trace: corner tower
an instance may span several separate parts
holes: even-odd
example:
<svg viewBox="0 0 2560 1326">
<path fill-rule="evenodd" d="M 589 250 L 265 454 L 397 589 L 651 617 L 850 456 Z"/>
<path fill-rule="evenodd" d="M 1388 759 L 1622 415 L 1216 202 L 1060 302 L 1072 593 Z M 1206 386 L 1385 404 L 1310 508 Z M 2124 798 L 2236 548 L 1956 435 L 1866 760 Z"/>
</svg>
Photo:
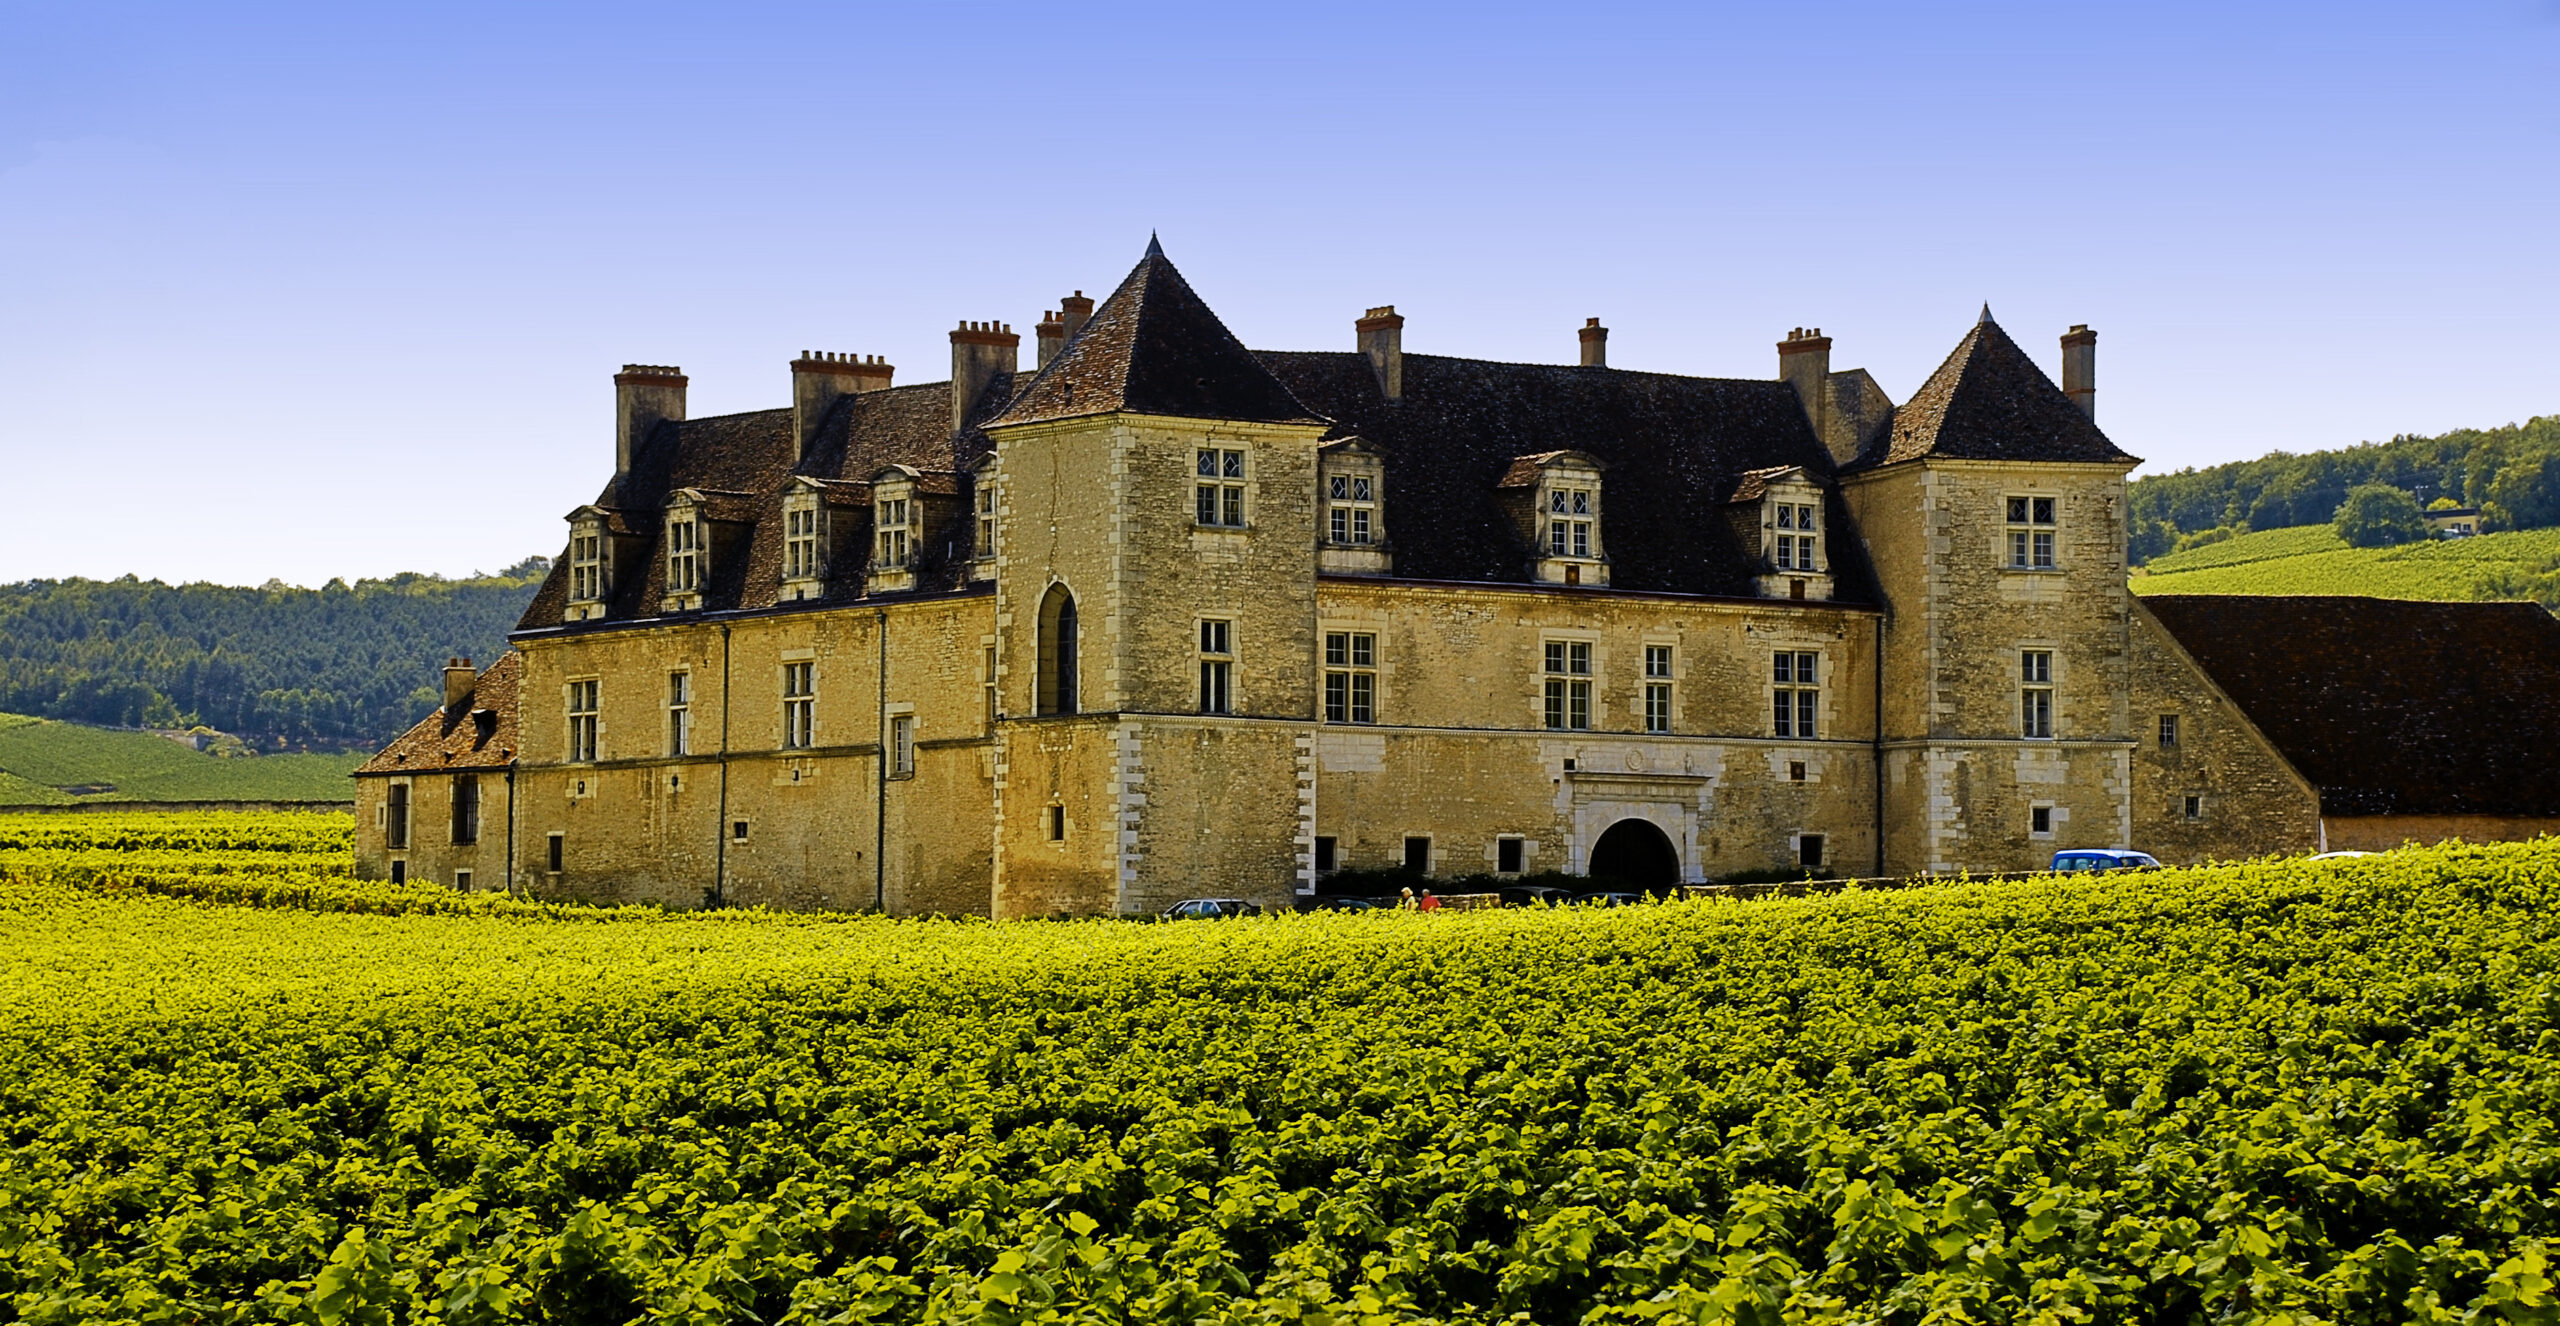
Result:
<svg viewBox="0 0 2560 1326">
<path fill-rule="evenodd" d="M 1328 423 L 1308 410 L 1230 333 L 1153 242 L 1136 268 L 986 431 L 995 444 L 998 501 L 996 915 L 1147 913 L 1186 896 L 1220 895 L 1283 903 L 1312 868 L 1317 443 Z"/>
<path fill-rule="evenodd" d="M 1888 603 L 1880 675 L 1902 679 L 1885 690 L 1879 715 L 1887 870 L 1899 872 L 2040 868 L 2058 848 L 2131 845 L 2130 593 L 2126 586 L 2124 477 L 2140 461 L 2117 448 L 1993 321 L 1986 306 L 1980 321 L 1841 478 Z"/>
</svg>

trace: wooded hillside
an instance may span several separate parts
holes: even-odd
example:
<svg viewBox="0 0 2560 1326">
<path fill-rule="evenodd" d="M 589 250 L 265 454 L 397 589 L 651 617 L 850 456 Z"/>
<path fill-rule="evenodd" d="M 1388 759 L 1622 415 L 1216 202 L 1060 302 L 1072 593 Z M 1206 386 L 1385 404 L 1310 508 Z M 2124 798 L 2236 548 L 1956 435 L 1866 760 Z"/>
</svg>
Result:
<svg viewBox="0 0 2560 1326">
<path fill-rule="evenodd" d="M 332 581 L 321 589 L 168 584 L 138 579 L 35 581 L 0 586 L 0 711 L 120 726 L 180 727 L 201 724 L 241 736 L 267 750 L 371 748 L 387 741 L 441 701 L 438 669 L 448 655 L 494 660 L 539 583 L 548 561 L 536 557 L 496 575 L 457 580 L 411 573 L 382 580 Z"/>
</svg>

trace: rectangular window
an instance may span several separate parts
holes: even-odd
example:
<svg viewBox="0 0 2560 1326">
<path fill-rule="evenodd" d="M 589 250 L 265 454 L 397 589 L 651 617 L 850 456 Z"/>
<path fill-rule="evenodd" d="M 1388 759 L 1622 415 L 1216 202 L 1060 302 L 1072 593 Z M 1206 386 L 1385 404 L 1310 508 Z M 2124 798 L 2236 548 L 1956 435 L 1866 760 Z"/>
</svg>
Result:
<svg viewBox="0 0 2560 1326">
<path fill-rule="evenodd" d="M 989 645 L 984 651 L 982 679 L 983 697 L 983 721 L 986 732 L 992 734 L 998 716 L 996 651 L 995 647 Z"/>
<path fill-rule="evenodd" d="M 1549 555 L 1557 557 L 1587 558 L 1591 556 L 1593 499 L 1592 490 L 1556 488 L 1549 491 Z"/>
<path fill-rule="evenodd" d="M 1545 672 L 1544 710 L 1545 726 L 1553 730 L 1587 730 L 1591 727 L 1592 647 L 1588 641 L 1547 641 L 1544 646 Z"/>
<path fill-rule="evenodd" d="M 992 481 L 982 480 L 975 499 L 977 512 L 975 554 L 982 559 L 995 557 L 997 551 L 997 498 L 995 486 Z"/>
<path fill-rule="evenodd" d="M 408 844 L 410 786 L 404 783 L 392 783 L 386 790 L 385 841 L 389 850 L 405 850 Z"/>
<path fill-rule="evenodd" d="M 1328 501 L 1328 534 L 1331 542 L 1343 545 L 1366 545 L 1373 542 L 1374 482 L 1369 476 L 1333 475 L 1328 478 L 1326 489 Z"/>
<path fill-rule="evenodd" d="M 1195 517 L 1198 524 L 1240 527 L 1244 526 L 1244 451 L 1202 448 L 1196 451 L 1197 484 Z"/>
<path fill-rule="evenodd" d="M 1788 777 L 1791 782 L 1802 783 L 1808 781 L 1808 764 L 1803 761 L 1790 761 L 1788 768 Z"/>
<path fill-rule="evenodd" d="M 1356 632 L 1328 632 L 1325 638 L 1325 710 L 1327 722 L 1363 724 L 1375 722 L 1375 634 Z"/>
<path fill-rule="evenodd" d="M 2031 837 L 2050 837 L 2052 833 L 2052 810 L 2050 806 L 2038 805 L 2031 808 L 2031 821 L 2030 825 Z"/>
<path fill-rule="evenodd" d="M 1428 873 L 1431 865 L 1431 838 L 1427 836 L 1407 836 L 1403 841 L 1403 868 L 1416 873 Z"/>
<path fill-rule="evenodd" d="M 1223 714 L 1231 712 L 1231 687 L 1233 663 L 1231 623 L 1223 620 L 1205 619 L 1200 622 L 1200 713 Z"/>
<path fill-rule="evenodd" d="M 2202 797 L 2198 795 L 2186 795 L 2183 800 L 2183 812 L 2185 820 L 2196 821 L 2203 819 Z"/>
<path fill-rule="evenodd" d="M 564 834 L 560 832 L 552 832 L 547 835 L 547 872 L 554 874 L 562 873 L 564 867 Z"/>
<path fill-rule="evenodd" d="M 1319 872 L 1329 872 L 1337 869 L 1337 839 L 1331 836 L 1317 836 L 1314 841 L 1314 869 Z"/>
<path fill-rule="evenodd" d="M 690 594 L 698 592 L 702 581 L 701 527 L 699 522 L 690 518 L 670 520 L 667 533 L 668 555 L 667 594 Z"/>
<path fill-rule="evenodd" d="M 2158 745 L 2163 748 L 2173 748 L 2180 745 L 2179 716 L 2172 714 L 2158 716 Z"/>
<path fill-rule="evenodd" d="M 572 762 L 592 762 L 598 758 L 600 682 L 595 678 L 568 682 L 567 689 L 568 740 L 567 759 Z"/>
<path fill-rule="evenodd" d="M 471 845 L 477 842 L 480 829 L 480 788 L 477 774 L 455 775 L 452 788 L 450 814 L 451 843 L 458 845 Z"/>
<path fill-rule="evenodd" d="M 1497 839 L 1497 856 L 1496 867 L 1497 873 L 1508 874 L 1522 873 L 1524 867 L 1525 839 L 1505 836 Z"/>
<path fill-rule="evenodd" d="M 818 526 L 819 510 L 813 505 L 795 507 L 786 511 L 785 575 L 786 579 L 811 579 L 820 576 Z"/>
<path fill-rule="evenodd" d="M 814 662 L 796 661 L 783 664 L 783 724 L 782 747 L 792 749 L 810 748 L 814 743 Z"/>
<path fill-rule="evenodd" d="M 731 825 L 732 841 L 736 843 L 746 843 L 749 839 L 749 820 L 734 820 Z"/>
<path fill-rule="evenodd" d="M 1824 867 L 1825 836 L 1818 834 L 1800 834 L 1798 838 L 1799 866 L 1810 871 Z"/>
<path fill-rule="evenodd" d="M 2055 546 L 2056 502 L 2055 498 L 2011 496 L 2005 501 L 2008 530 L 2008 564 L 2012 569 L 2055 570 Z"/>
<path fill-rule="evenodd" d="M 1063 805 L 1053 805 L 1048 808 L 1048 836 L 1051 841 L 1064 841 L 1066 834 L 1066 817 Z"/>
<path fill-rule="evenodd" d="M 473 887 L 473 872 L 469 870 L 457 870 L 454 875 L 454 887 L 457 892 L 470 892 Z"/>
<path fill-rule="evenodd" d="M 877 566 L 882 569 L 901 569 L 909 564 L 914 545 L 911 523 L 914 514 L 910 498 L 881 499 L 877 504 L 878 543 Z"/>
<path fill-rule="evenodd" d="M 2022 735 L 2029 738 L 2049 738 L 2053 736 L 2052 656 L 2050 651 L 2026 650 L 2021 652 L 2022 697 L 2021 701 Z"/>
<path fill-rule="evenodd" d="M 570 594 L 572 601 L 587 602 L 603 598 L 602 538 L 600 534 L 582 533 L 574 535 L 570 548 L 571 575 Z"/>
<path fill-rule="evenodd" d="M 399 885 L 406 883 L 406 862 L 395 860 L 390 864 L 390 884 Z"/>
<path fill-rule="evenodd" d="M 667 719 L 668 755 L 683 756 L 690 754 L 691 680 L 689 672 L 677 671 L 669 673 L 668 682 Z"/>
<path fill-rule="evenodd" d="M 1666 734 L 1672 731 L 1672 683 L 1673 647 L 1665 645 L 1646 645 L 1645 650 L 1645 675 L 1647 679 L 1644 700 L 1645 730 L 1652 734 Z"/>
<path fill-rule="evenodd" d="M 1817 739 L 1819 701 L 1818 676 L 1819 654 L 1812 652 L 1779 651 L 1773 654 L 1773 735 L 1805 740 Z"/>
<path fill-rule="evenodd" d="M 891 759 L 889 776 L 895 778 L 909 778 L 915 774 L 915 718 L 911 715 L 896 715 L 890 719 L 890 753 Z"/>
</svg>

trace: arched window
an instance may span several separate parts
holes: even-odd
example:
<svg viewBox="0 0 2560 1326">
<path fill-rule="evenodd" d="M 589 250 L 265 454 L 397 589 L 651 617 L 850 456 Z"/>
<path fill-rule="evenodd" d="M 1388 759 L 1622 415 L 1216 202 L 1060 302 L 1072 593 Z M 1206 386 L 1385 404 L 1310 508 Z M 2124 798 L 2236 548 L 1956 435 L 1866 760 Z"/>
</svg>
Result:
<svg viewBox="0 0 2560 1326">
<path fill-rule="evenodd" d="M 1039 714 L 1072 714 L 1077 712 L 1076 643 L 1077 622 L 1075 601 L 1063 584 L 1052 584 L 1040 605 L 1036 709 Z"/>
</svg>

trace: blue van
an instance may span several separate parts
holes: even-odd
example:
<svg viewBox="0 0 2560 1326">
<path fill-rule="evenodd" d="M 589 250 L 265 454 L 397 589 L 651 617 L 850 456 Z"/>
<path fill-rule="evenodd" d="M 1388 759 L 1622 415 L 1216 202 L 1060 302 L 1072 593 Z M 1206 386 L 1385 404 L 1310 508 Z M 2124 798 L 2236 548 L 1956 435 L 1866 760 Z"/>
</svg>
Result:
<svg viewBox="0 0 2560 1326">
<path fill-rule="evenodd" d="M 2159 868 L 2162 864 L 2148 854 L 2122 849 L 2074 849 L 2055 853 L 2050 868 L 2056 872 L 2097 872 L 2134 869 Z"/>
</svg>

